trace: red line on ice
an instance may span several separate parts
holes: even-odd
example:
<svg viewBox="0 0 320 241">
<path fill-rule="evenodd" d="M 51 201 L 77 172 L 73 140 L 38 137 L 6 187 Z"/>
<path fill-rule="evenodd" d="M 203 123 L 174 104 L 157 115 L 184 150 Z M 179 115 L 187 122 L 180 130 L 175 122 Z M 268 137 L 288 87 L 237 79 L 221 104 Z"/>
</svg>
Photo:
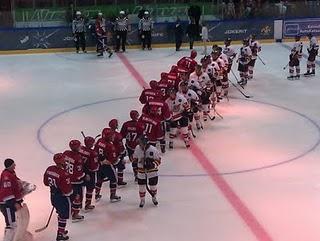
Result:
<svg viewBox="0 0 320 241">
<path fill-rule="evenodd" d="M 217 169 L 210 161 L 198 146 L 192 140 L 190 151 L 199 162 L 203 168 L 208 174 L 212 180 L 232 206 L 238 214 L 247 225 L 255 236 L 259 241 L 272 241 L 271 237 L 253 214 L 223 177 L 217 173 L 219 173 Z M 125 55 L 119 53 L 118 56 L 122 62 L 126 67 L 139 84 L 144 88 L 148 86 L 146 82 L 139 72 L 138 72 L 130 62 Z"/>
</svg>

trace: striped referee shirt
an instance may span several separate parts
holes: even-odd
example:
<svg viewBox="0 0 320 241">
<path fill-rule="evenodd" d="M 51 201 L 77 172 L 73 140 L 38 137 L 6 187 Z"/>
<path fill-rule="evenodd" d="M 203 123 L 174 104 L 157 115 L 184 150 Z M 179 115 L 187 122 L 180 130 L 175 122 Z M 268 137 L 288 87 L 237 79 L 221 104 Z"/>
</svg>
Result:
<svg viewBox="0 0 320 241">
<path fill-rule="evenodd" d="M 128 29 L 128 18 L 124 17 L 125 18 L 116 18 L 115 25 L 115 30 L 118 31 L 127 31 Z"/>
<path fill-rule="evenodd" d="M 151 19 L 142 18 L 139 22 L 139 30 L 146 31 L 151 31 L 153 28 L 153 23 Z"/>
</svg>

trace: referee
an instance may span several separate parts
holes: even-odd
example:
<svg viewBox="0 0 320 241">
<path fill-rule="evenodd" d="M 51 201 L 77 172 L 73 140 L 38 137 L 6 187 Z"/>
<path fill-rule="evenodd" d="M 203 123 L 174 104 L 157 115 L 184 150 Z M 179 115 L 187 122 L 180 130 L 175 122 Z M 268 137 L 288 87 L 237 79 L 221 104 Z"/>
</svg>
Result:
<svg viewBox="0 0 320 241">
<path fill-rule="evenodd" d="M 139 32 L 141 37 L 142 43 L 142 49 L 143 51 L 146 47 L 147 45 L 148 50 L 152 50 L 151 45 L 151 33 L 153 29 L 153 23 L 151 19 L 149 17 L 149 12 L 147 11 L 144 12 L 144 16 L 139 22 Z"/>
<path fill-rule="evenodd" d="M 125 12 L 120 10 L 119 17 L 116 18 L 115 22 L 116 40 L 116 51 L 117 53 L 120 49 L 120 44 L 123 52 L 125 52 L 125 47 L 127 35 L 128 27 L 128 19 L 125 15 Z"/>
<path fill-rule="evenodd" d="M 76 18 L 73 20 L 72 25 L 72 30 L 76 47 L 76 52 L 79 53 L 79 52 L 80 44 L 83 52 L 84 53 L 86 53 L 86 44 L 85 33 L 86 31 L 84 18 L 81 16 L 81 12 L 77 10 L 76 14 Z"/>
</svg>

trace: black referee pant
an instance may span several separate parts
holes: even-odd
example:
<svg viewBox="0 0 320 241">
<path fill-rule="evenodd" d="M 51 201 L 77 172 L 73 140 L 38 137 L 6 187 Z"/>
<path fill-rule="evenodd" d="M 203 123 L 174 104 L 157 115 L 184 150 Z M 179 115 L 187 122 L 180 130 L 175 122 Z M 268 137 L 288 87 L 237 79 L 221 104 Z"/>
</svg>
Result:
<svg viewBox="0 0 320 241">
<path fill-rule="evenodd" d="M 146 45 L 150 50 L 151 46 L 151 31 L 142 31 L 142 37 L 141 35 L 142 41 L 142 48 L 145 49 Z"/>
<path fill-rule="evenodd" d="M 120 49 L 120 44 L 122 48 L 122 51 L 125 51 L 125 47 L 127 35 L 127 31 L 118 31 L 120 30 L 116 31 L 116 51 L 119 51 Z"/>
<path fill-rule="evenodd" d="M 85 34 L 84 32 L 76 32 L 74 36 L 75 46 L 76 44 L 76 49 L 78 52 L 81 44 L 82 51 L 85 51 L 86 47 L 86 43 Z"/>
</svg>

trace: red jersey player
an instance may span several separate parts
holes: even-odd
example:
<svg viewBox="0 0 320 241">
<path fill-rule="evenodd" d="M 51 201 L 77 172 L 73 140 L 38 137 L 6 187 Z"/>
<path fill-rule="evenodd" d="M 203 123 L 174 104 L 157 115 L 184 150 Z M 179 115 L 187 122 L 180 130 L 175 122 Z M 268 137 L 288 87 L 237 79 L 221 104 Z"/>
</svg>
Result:
<svg viewBox="0 0 320 241">
<path fill-rule="evenodd" d="M 51 199 L 51 205 L 55 208 L 58 215 L 58 227 L 57 236 L 56 240 L 59 241 L 64 240 L 68 240 L 67 231 L 65 230 L 67 222 L 69 218 L 71 206 L 70 208 L 70 196 L 72 193 L 72 187 L 70 179 L 70 175 L 65 171 L 65 162 L 64 157 L 62 153 L 58 153 L 54 155 L 53 160 L 55 163 L 55 165 L 49 166 L 46 170 L 43 177 L 43 181 L 44 185 L 50 187 Z"/>
<path fill-rule="evenodd" d="M 96 186 L 96 201 L 99 201 L 101 198 L 100 192 L 103 180 L 107 177 L 110 182 L 109 184 L 110 192 L 110 202 L 116 202 L 121 200 L 121 197 L 116 195 L 117 183 L 116 171 L 113 166 L 118 160 L 117 153 L 116 149 L 113 143 L 114 139 L 114 132 L 109 128 L 105 128 L 102 133 L 102 137 L 97 142 L 94 149 L 99 155 L 100 166 L 99 173 L 99 177 Z"/>
<path fill-rule="evenodd" d="M 71 197 L 72 205 L 72 221 L 75 222 L 82 221 L 85 217 L 79 214 L 82 207 L 83 193 L 82 187 L 84 180 L 85 173 L 84 172 L 84 162 L 79 152 L 81 146 L 81 142 L 78 140 L 71 140 L 69 143 L 70 150 L 67 150 L 63 153 L 65 162 L 66 163 L 65 168 L 69 174 L 71 179 L 71 183 L 73 188 L 73 193 Z"/>
<path fill-rule="evenodd" d="M 109 47 L 105 46 L 107 45 L 107 41 L 106 24 L 105 20 L 103 17 L 101 12 L 97 14 L 99 15 L 98 16 L 95 22 L 95 30 L 97 37 L 97 52 L 99 53 L 98 56 L 103 56 L 103 52 L 106 51 L 109 53 L 109 58 L 113 55 L 112 51 Z"/>
<path fill-rule="evenodd" d="M 139 98 L 140 103 L 145 104 L 149 101 L 160 96 L 161 96 L 161 92 L 157 89 L 157 81 L 155 80 L 151 80 L 149 84 L 150 88 L 146 89 L 143 90 Z"/>
<path fill-rule="evenodd" d="M 123 124 L 120 132 L 125 139 L 125 144 L 129 158 L 132 163 L 132 166 L 135 178 L 137 178 L 137 163 L 133 161 L 132 155 L 133 155 L 135 147 L 137 146 L 138 142 L 138 138 L 143 134 L 144 126 L 138 123 L 139 115 L 138 111 L 134 110 L 130 110 L 130 118 L 132 119 L 124 123 Z"/>
<path fill-rule="evenodd" d="M 114 133 L 114 139 L 113 143 L 115 147 L 117 152 L 118 162 L 115 166 L 115 167 L 117 170 L 118 185 L 121 186 L 126 185 L 127 183 L 123 181 L 123 174 L 125 167 L 124 158 L 126 154 L 125 149 L 125 148 L 122 141 L 123 137 L 122 134 L 117 131 L 118 127 L 118 120 L 116 119 L 111 119 L 108 124 L 110 128 Z"/>
<path fill-rule="evenodd" d="M 5 228 L 4 240 L 13 240 L 15 235 L 17 226 L 16 223 L 16 216 L 15 212 L 22 208 L 21 204 L 23 200 L 22 188 L 20 180 L 16 175 L 15 170 L 15 162 L 11 159 L 6 159 L 4 162 L 5 168 L 1 174 L 0 185 L 0 203 L 1 211 L 5 218 L 6 227 Z"/>
<path fill-rule="evenodd" d="M 174 83 L 170 82 L 168 78 L 168 73 L 163 72 L 162 74 L 161 72 L 161 78 L 159 82 L 158 80 L 158 86 L 157 84 L 158 89 L 161 93 L 163 101 L 164 99 L 165 101 L 168 97 L 168 90 L 173 87 L 174 87 Z"/>
<path fill-rule="evenodd" d="M 84 138 L 84 143 L 85 145 L 80 147 L 79 152 L 84 162 L 84 168 L 86 176 L 85 179 L 86 193 L 85 210 L 88 211 L 94 209 L 94 205 L 91 205 L 92 199 L 92 194 L 96 184 L 97 177 L 97 173 L 99 169 L 98 153 L 96 152 L 92 149 L 95 143 L 95 139 L 92 137 L 88 136 Z"/>
<path fill-rule="evenodd" d="M 197 52 L 194 50 L 192 50 L 190 54 L 190 57 L 186 56 L 182 58 L 177 62 L 177 66 L 180 67 L 185 68 L 183 69 L 188 69 L 189 74 L 190 73 L 194 72 L 195 68 L 196 64 L 197 66 L 197 61 L 195 59 L 197 55 Z"/>
<path fill-rule="evenodd" d="M 143 108 L 142 112 L 148 114 L 153 114 L 151 113 L 152 111 L 150 110 L 154 110 L 155 113 L 157 118 L 161 121 L 161 128 L 162 134 L 158 134 L 161 136 L 165 136 L 166 124 L 166 123 L 170 121 L 171 117 L 171 113 L 169 107 L 167 103 L 161 99 L 158 98 L 151 101 L 143 107 Z M 165 151 L 166 141 L 165 143 L 165 138 L 161 138 L 160 141 L 161 152 L 164 153 Z"/>
<path fill-rule="evenodd" d="M 139 119 L 139 124 L 140 122 L 143 126 L 144 124 L 144 133 L 147 137 L 149 141 L 150 144 L 155 146 L 157 141 L 163 142 L 164 138 L 165 138 L 164 133 L 162 129 L 161 123 L 161 119 L 158 116 L 158 114 L 159 108 L 158 108 L 154 106 L 150 108 L 149 113 L 143 113 Z"/>
</svg>

